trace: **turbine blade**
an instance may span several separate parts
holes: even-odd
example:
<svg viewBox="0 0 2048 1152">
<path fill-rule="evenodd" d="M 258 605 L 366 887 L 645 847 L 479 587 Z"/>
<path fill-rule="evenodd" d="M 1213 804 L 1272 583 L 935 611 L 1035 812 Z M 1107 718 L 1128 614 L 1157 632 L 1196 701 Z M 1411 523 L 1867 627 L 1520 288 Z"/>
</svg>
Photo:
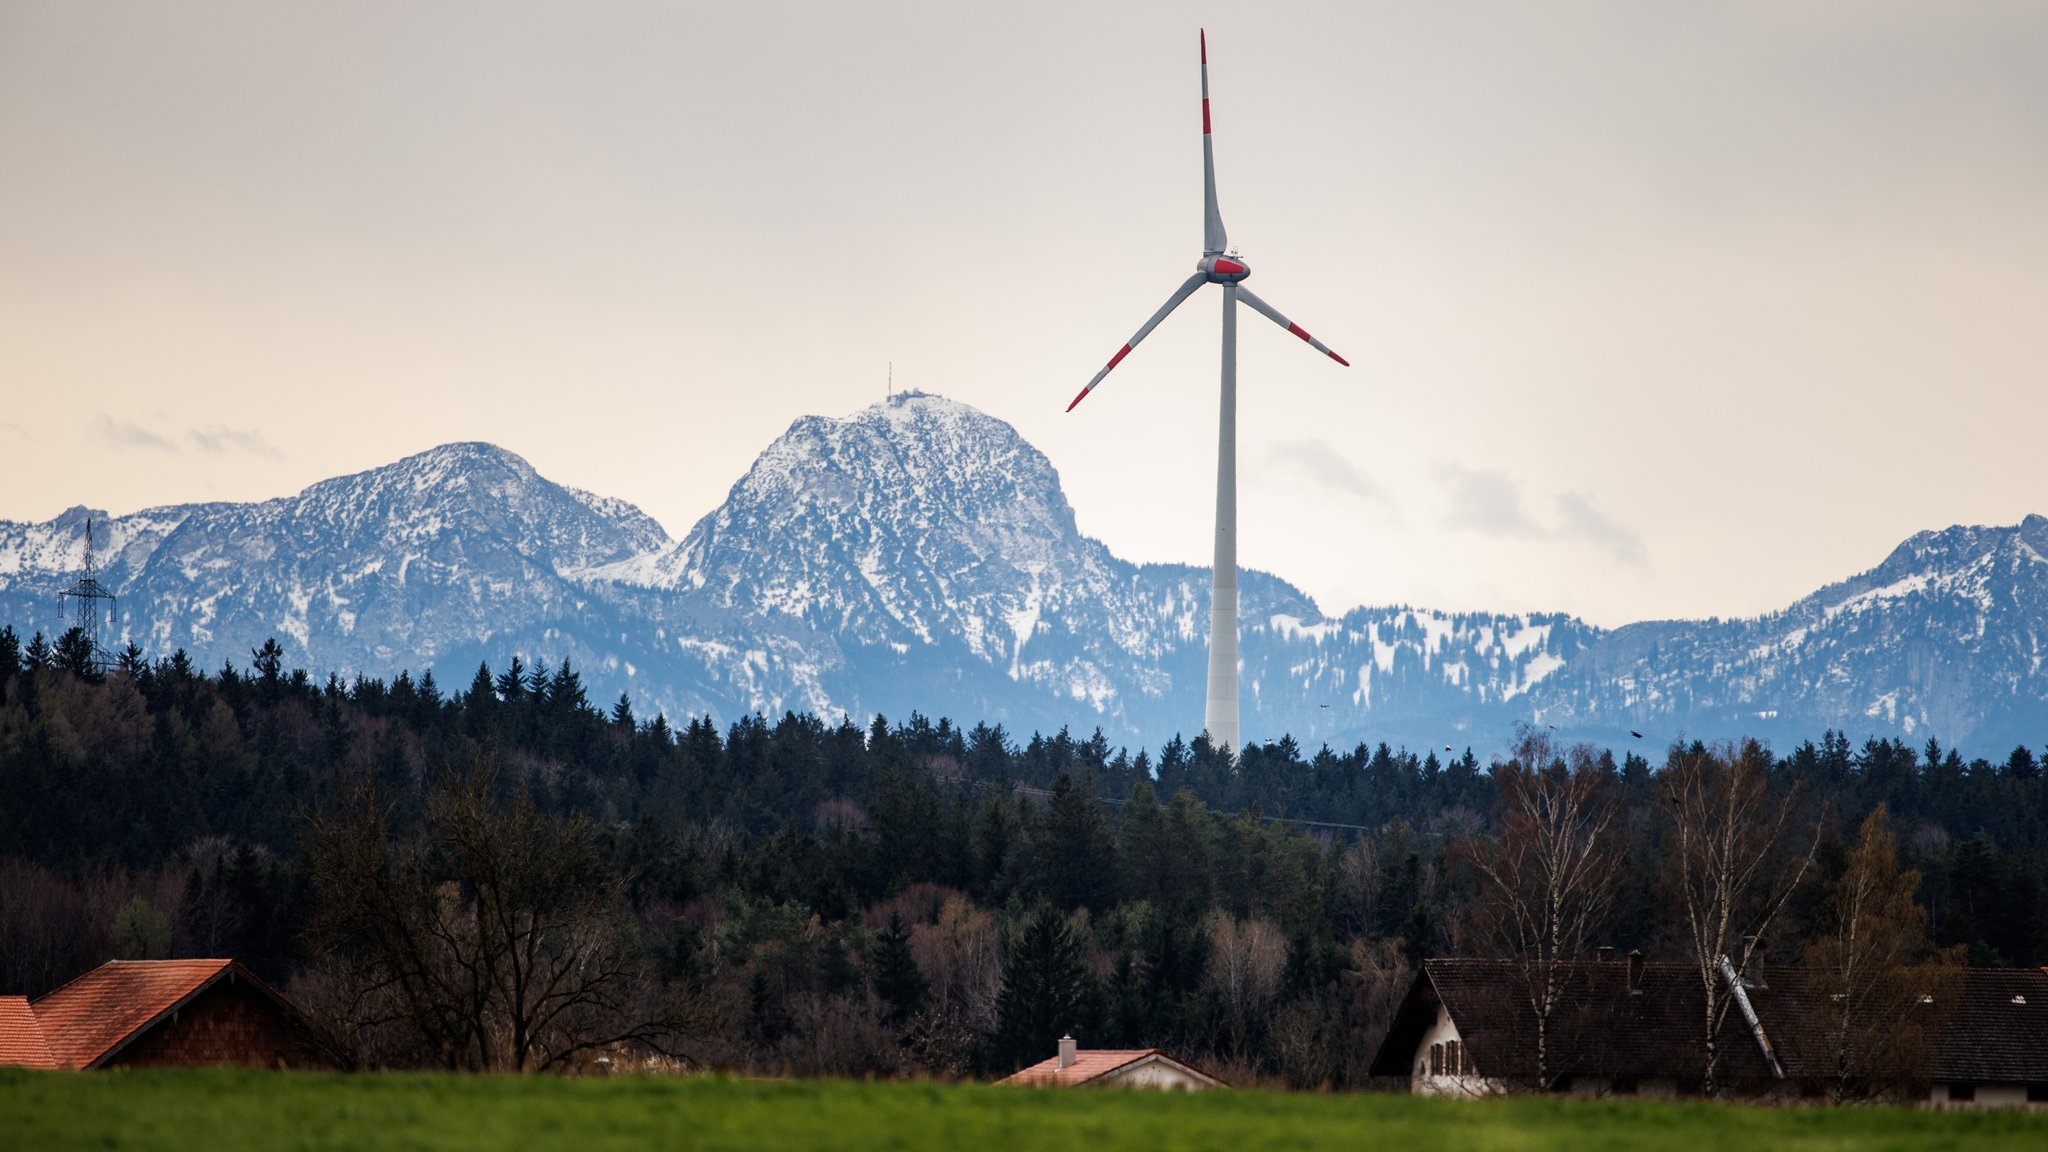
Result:
<svg viewBox="0 0 2048 1152">
<path fill-rule="evenodd" d="M 1299 326 L 1287 319 L 1284 315 L 1248 290 L 1240 283 L 1237 287 L 1240 300 L 1340 364 L 1349 367 L 1348 361 Z"/>
<path fill-rule="evenodd" d="M 1071 412 L 1106 376 L 1123 359 L 1160 323 L 1207 280 L 1206 275 L 1198 272 L 1187 279 L 1172 295 L 1116 353 L 1068 405 L 1067 411 Z"/>
<path fill-rule="evenodd" d="M 1227 234 L 1220 216 L 1216 188 L 1211 130 L 1209 90 L 1206 55 L 1206 31 L 1201 31 L 1201 43 L 1202 146 L 1203 150 L 1205 202 L 1205 253 L 1223 253 L 1227 247 Z"/>
</svg>

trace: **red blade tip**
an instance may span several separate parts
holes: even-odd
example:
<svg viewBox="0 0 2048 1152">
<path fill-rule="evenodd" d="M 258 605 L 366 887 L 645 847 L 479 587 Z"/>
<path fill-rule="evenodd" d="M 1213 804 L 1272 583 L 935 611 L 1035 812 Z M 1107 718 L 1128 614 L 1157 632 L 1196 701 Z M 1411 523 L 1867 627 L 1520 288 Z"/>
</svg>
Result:
<svg viewBox="0 0 2048 1152">
<path fill-rule="evenodd" d="M 1330 357 L 1341 365 L 1346 367 L 1350 366 L 1349 362 L 1333 351 L 1328 353 Z"/>
<path fill-rule="evenodd" d="M 1083 389 L 1069 404 L 1065 410 L 1070 413 L 1088 394 L 1088 389 Z"/>
<path fill-rule="evenodd" d="M 1206 66 L 1206 30 L 1201 28 L 1200 33 L 1201 55 L 1201 63 Z"/>
</svg>

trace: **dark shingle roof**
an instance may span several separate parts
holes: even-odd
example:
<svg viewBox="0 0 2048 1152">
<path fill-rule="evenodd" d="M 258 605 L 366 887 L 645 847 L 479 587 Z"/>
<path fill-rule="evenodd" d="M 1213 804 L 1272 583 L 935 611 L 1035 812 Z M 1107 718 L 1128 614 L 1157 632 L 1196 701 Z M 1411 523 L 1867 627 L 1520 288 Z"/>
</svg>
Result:
<svg viewBox="0 0 2048 1152">
<path fill-rule="evenodd" d="M 1645 964 L 1638 994 L 1630 994 L 1626 962 L 1584 962 L 1560 965 L 1566 996 L 1553 1017 L 1548 1042 L 1552 1075 L 1695 1079 L 1704 1071 L 1705 994 L 1697 968 L 1678 964 Z M 1426 961 L 1371 1067 L 1374 1075 L 1403 1077 L 1440 1003 L 1448 1008 L 1479 1074 L 1522 1083 L 1535 1080 L 1535 1016 L 1522 967 L 1509 960 L 1438 959 Z M 1935 1048 L 1934 1078 L 1942 1081 L 2048 1083 L 2048 971 L 2037 969 L 1967 969 L 1950 1003 L 1928 1006 L 1942 1015 Z M 1747 993 L 1789 1078 L 1801 1076 L 1799 1039 L 1810 1032 L 1825 993 L 1805 967 L 1767 966 Z M 1738 1008 L 1732 1005 L 1720 1031 L 1720 1078 L 1727 1083 L 1768 1081 L 1773 1075 Z"/>
<path fill-rule="evenodd" d="M 1682 1080 L 1699 1077 L 1704 1069 L 1705 996 L 1697 970 L 1685 965 L 1645 964 L 1639 994 L 1630 994 L 1626 962 L 1578 963 L 1560 966 L 1565 995 L 1551 1019 L 1547 1041 L 1552 1075 L 1631 1076 Z M 1407 1063 L 1440 1002 L 1447 1006 L 1480 1075 L 1525 1082 L 1536 1078 L 1536 1019 L 1521 966 L 1505 960 L 1438 959 L 1426 961 L 1418 983 L 1426 982 L 1435 993 L 1418 999 L 1413 992 L 1372 1070 L 1378 1075 L 1406 1075 Z M 1721 1077 L 1725 1080 L 1770 1078 L 1770 1069 L 1738 1018 L 1735 1027 L 1722 1029 Z"/>
<path fill-rule="evenodd" d="M 2048 1083 L 2048 969 L 1969 969 L 1956 1005 L 1947 1015 L 1936 1046 L 1935 1080 L 1946 1082 Z"/>
</svg>

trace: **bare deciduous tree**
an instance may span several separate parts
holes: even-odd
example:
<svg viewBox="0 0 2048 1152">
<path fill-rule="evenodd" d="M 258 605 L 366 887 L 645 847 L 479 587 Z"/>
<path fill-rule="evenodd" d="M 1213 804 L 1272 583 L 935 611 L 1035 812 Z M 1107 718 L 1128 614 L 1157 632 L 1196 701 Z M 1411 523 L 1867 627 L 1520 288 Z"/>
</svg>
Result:
<svg viewBox="0 0 2048 1152">
<path fill-rule="evenodd" d="M 1755 739 L 1742 742 L 1674 747 L 1659 780 L 1659 803 L 1671 820 L 1669 853 L 1680 898 L 1688 942 L 1704 993 L 1702 1091 L 1715 1096 L 1721 1053 L 1720 1032 L 1735 997 L 1720 969 L 1725 956 L 1739 977 L 1759 955 L 1762 939 L 1811 864 L 1820 838 L 1817 824 L 1811 835 L 1789 836 L 1798 807 L 1796 795 L 1773 794 L 1769 752 Z"/>
<path fill-rule="evenodd" d="M 975 1031 L 993 1031 L 996 1019 L 996 1004 L 1002 984 L 1003 954 L 999 930 L 991 914 L 978 908 L 965 895 L 955 894 L 945 900 L 933 924 L 916 924 L 911 931 L 911 951 L 919 968 L 931 982 L 926 999 L 929 1010 Z"/>
<path fill-rule="evenodd" d="M 1625 849 L 1617 793 L 1589 745 L 1576 746 L 1561 755 L 1546 734 L 1522 730 L 1514 759 L 1494 770 L 1500 796 L 1495 835 L 1488 840 L 1463 839 L 1459 852 L 1481 879 L 1473 910 L 1473 930 L 1486 947 L 1517 964 L 1520 989 L 1534 1020 L 1533 1063 L 1537 1090 L 1546 1090 L 1565 1069 L 1556 1066 L 1557 1034 L 1574 962 L 1584 958 L 1609 915 Z"/>
<path fill-rule="evenodd" d="M 1287 961 L 1287 943 L 1280 930 L 1267 920 L 1252 918 L 1240 922 L 1218 908 L 1207 917 L 1206 929 L 1210 944 L 1210 955 L 1206 981 L 1224 1005 L 1234 1054 L 1243 1057 L 1256 1024 L 1262 1021 L 1278 992 Z"/>
<path fill-rule="evenodd" d="M 448 775 L 428 795 L 418 827 L 403 835 L 372 780 L 364 780 L 337 812 L 314 825 L 308 844 L 317 899 L 314 940 L 331 958 L 332 1002 L 343 1033 L 371 1040 L 374 1054 L 473 1069 L 528 1071 L 561 1068 L 595 1049 L 632 1045 L 672 1055 L 693 1026 L 692 1016 L 666 997 L 622 938 L 621 878 L 604 868 L 587 818 L 544 815 L 524 788 L 502 797 L 493 768 L 480 760 L 461 773 Z"/>
</svg>

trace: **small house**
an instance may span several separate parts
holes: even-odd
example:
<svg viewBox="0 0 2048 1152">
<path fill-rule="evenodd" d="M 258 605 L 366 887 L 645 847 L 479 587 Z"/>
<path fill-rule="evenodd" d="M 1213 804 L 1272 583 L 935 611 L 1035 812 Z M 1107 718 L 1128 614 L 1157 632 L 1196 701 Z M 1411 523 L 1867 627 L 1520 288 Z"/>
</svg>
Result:
<svg viewBox="0 0 2048 1152">
<path fill-rule="evenodd" d="M 0 997 L 0 1064 L 71 1070 L 144 1065 L 241 1065 L 278 1068 L 329 1068 L 337 1065 L 316 1028 L 291 1004 L 238 962 L 228 959 L 111 961 L 32 1002 L 21 996 Z"/>
<path fill-rule="evenodd" d="M 1544 1029 L 1545 1066 L 1537 1064 L 1537 1018 L 1528 993 L 1528 971 L 1512 960 L 1429 959 L 1418 972 L 1370 1069 L 1375 1078 L 1404 1078 L 1416 1094 L 1482 1096 L 1529 1088 L 1547 1077 L 1553 1090 L 1583 1095 L 1675 1096 L 1698 1090 L 1704 1063 L 1697 1037 L 1706 1006 L 1698 972 L 1684 965 L 1648 964 L 1638 952 L 1618 962 L 1604 949 L 1601 960 L 1563 965 L 1556 975 L 1565 994 Z M 1770 1062 L 1739 1027 L 1726 1028 L 1727 1043 L 1720 1062 L 1720 1081 L 1752 1091 L 1767 1087 L 1775 1078 Z"/>
<path fill-rule="evenodd" d="M 2048 968 L 1998 969 L 1968 968 L 1955 1002 L 1945 1017 L 1936 1042 L 1930 1104 L 1937 1108 L 2021 1107 L 2048 1110 Z"/>
<path fill-rule="evenodd" d="M 1545 1066 L 1537 1067 L 1537 1021 L 1529 990 L 1534 974 L 1513 960 L 1433 959 L 1423 962 L 1370 1068 L 1373 1077 L 1404 1080 L 1416 1094 L 1480 1096 L 1533 1088 L 1546 1079 L 1550 1090 L 1577 1095 L 1683 1096 L 1701 1091 L 1705 1060 L 1701 1032 L 1707 1004 L 1699 970 L 1691 965 L 1646 963 L 1640 952 L 1618 961 L 1604 948 L 1595 959 L 1558 965 L 1553 974 L 1563 994 L 1544 1031 Z M 1921 1000 L 1932 1039 L 1929 1065 L 1919 1077 L 1931 1107 L 2048 1107 L 2048 969 L 1964 969 L 1954 988 Z M 1822 1092 L 1828 1071 L 1801 1057 L 1802 1040 L 1824 1034 L 1830 998 L 1807 968 L 1762 965 L 1735 983 L 1742 989 L 1721 1030 L 1717 1082 L 1723 1093 L 1750 1098 L 1785 1098 Z"/>
<path fill-rule="evenodd" d="M 1107 1086 L 1175 1091 L 1196 1091 L 1227 1087 L 1222 1081 L 1156 1049 L 1106 1049 L 1082 1050 L 1070 1035 L 1059 1040 L 1057 1055 L 1021 1070 L 997 1083 L 1033 1087 Z"/>
</svg>

